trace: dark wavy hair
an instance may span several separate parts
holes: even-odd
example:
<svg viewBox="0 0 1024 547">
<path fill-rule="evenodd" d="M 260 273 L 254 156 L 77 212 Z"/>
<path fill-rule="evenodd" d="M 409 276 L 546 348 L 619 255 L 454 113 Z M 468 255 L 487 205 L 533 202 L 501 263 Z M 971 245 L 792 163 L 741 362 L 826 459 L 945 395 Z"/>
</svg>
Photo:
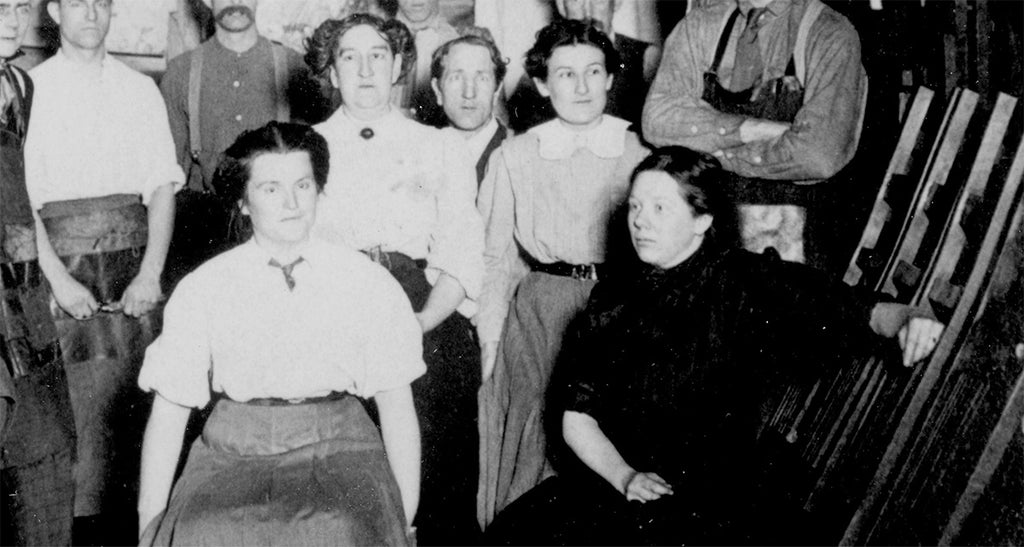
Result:
<svg viewBox="0 0 1024 547">
<path fill-rule="evenodd" d="M 321 193 L 328 179 L 330 156 L 326 140 L 309 125 L 272 121 L 262 127 L 243 132 L 222 155 L 214 174 L 212 184 L 217 196 L 223 203 L 225 208 L 230 211 L 232 236 L 238 241 L 245 239 L 252 233 L 251 223 L 247 216 L 241 214 L 239 203 L 244 200 L 246 189 L 252 175 L 251 169 L 255 159 L 265 154 L 284 154 L 294 152 L 307 152 L 310 159 L 317 191 Z"/>
<path fill-rule="evenodd" d="M 416 53 L 413 35 L 402 22 L 392 19 L 387 21 L 369 13 L 354 13 L 340 20 L 330 19 L 323 22 L 305 42 L 307 52 L 304 59 L 314 75 L 326 84 L 330 84 L 329 73 L 336 60 L 340 42 L 344 34 L 356 26 L 366 25 L 372 28 L 384 39 L 393 55 L 401 55 L 402 63 L 398 81 L 402 81 L 412 71 L 416 64 Z"/>
<path fill-rule="evenodd" d="M 445 43 L 433 52 L 431 66 L 431 78 L 441 80 L 443 76 L 445 59 L 453 47 L 460 44 L 474 45 L 486 48 L 489 52 L 491 61 L 494 67 L 494 77 L 499 88 L 507 72 L 508 59 L 503 58 L 488 29 L 477 27 L 469 27 L 463 31 L 462 35 Z"/>
<path fill-rule="evenodd" d="M 722 173 L 719 161 L 710 155 L 679 146 L 672 146 L 653 149 L 651 154 L 637 165 L 630 177 L 630 190 L 640 173 L 651 171 L 665 172 L 678 184 L 680 194 L 689 205 L 695 215 L 705 214 L 715 216 L 726 211 L 726 200 L 721 191 L 722 181 Z"/>
<path fill-rule="evenodd" d="M 576 45 L 590 45 L 603 52 L 605 59 L 605 68 L 609 74 L 617 74 L 621 68 L 621 58 L 609 37 L 596 26 L 593 20 L 557 19 L 538 31 L 535 43 L 527 52 L 524 64 L 526 72 L 531 78 L 546 80 L 548 73 L 548 68 L 547 64 L 554 50 L 558 47 Z"/>
</svg>

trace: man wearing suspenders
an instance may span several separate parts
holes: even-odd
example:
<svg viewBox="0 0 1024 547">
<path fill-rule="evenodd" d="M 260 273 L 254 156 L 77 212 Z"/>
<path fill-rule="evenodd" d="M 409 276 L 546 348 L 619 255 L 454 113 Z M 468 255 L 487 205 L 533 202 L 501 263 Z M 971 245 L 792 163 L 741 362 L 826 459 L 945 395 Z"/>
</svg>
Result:
<svg viewBox="0 0 1024 547">
<path fill-rule="evenodd" d="M 178 197 L 179 212 L 171 250 L 169 279 L 172 283 L 203 261 L 222 249 L 229 231 L 227 214 L 209 194 L 219 156 L 243 131 L 259 127 L 272 120 L 316 122 L 326 113 L 325 103 L 300 54 L 260 36 L 255 25 L 256 0 L 204 0 L 212 10 L 216 25 L 214 36 L 196 48 L 171 60 L 160 84 L 166 104 L 179 162 L 187 175 L 187 190 Z"/>
<path fill-rule="evenodd" d="M 739 206 L 738 234 L 746 248 L 758 252 L 773 246 L 784 258 L 828 267 L 830 247 L 826 210 L 836 205 L 837 193 L 826 184 L 815 184 L 834 177 L 853 157 L 858 145 L 867 91 L 867 78 L 860 59 L 860 42 L 856 31 L 847 19 L 818 0 L 734 0 L 696 8 L 679 23 L 666 42 L 663 58 L 644 107 L 643 130 L 646 139 L 657 146 L 680 145 L 718 156 L 724 169 L 732 173 L 728 189 Z"/>
</svg>

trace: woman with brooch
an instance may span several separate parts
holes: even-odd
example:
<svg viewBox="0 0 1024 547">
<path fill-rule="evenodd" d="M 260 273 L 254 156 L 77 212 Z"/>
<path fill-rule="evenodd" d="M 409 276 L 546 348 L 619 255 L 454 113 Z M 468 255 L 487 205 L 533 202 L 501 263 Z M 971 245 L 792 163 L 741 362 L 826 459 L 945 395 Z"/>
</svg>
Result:
<svg viewBox="0 0 1024 547">
<path fill-rule="evenodd" d="M 393 86 L 411 73 L 416 58 L 411 34 L 402 23 L 357 13 L 342 19 L 323 22 L 310 39 L 306 59 L 313 72 L 340 91 L 341 104 L 335 114 L 314 128 L 327 139 L 332 159 L 331 172 L 320 203 L 315 230 L 319 236 L 363 252 L 388 269 L 406 291 L 424 333 L 424 355 L 429 371 L 412 385 L 423 436 L 423 483 L 417 535 L 421 544 L 476 543 L 479 530 L 474 517 L 477 458 L 476 393 L 480 384 L 479 350 L 468 318 L 474 314 L 483 276 L 483 225 L 475 206 L 477 185 L 474 164 L 462 138 L 452 129 L 435 129 L 406 118 L 390 101 Z"/>
</svg>

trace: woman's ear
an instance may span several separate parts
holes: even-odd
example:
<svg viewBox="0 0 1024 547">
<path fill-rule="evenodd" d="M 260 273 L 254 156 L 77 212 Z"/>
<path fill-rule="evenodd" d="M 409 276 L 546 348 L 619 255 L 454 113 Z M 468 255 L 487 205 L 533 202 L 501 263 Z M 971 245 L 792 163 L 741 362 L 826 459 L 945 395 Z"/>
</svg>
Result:
<svg viewBox="0 0 1024 547">
<path fill-rule="evenodd" d="M 392 67 L 391 83 L 393 85 L 397 84 L 400 77 L 402 73 L 403 59 L 403 54 L 394 54 L 394 61 Z"/>
<path fill-rule="evenodd" d="M 694 228 L 694 232 L 699 235 L 704 235 L 710 228 L 713 223 L 713 216 L 709 214 L 700 214 L 695 220 Z"/>
<path fill-rule="evenodd" d="M 337 72 L 335 68 L 332 63 L 329 69 L 329 77 L 331 85 L 335 89 L 340 89 L 340 80 Z"/>
<path fill-rule="evenodd" d="M 546 98 L 550 98 L 550 91 L 548 87 L 544 81 L 540 79 L 536 78 L 532 78 L 534 84 L 541 95 Z"/>
</svg>

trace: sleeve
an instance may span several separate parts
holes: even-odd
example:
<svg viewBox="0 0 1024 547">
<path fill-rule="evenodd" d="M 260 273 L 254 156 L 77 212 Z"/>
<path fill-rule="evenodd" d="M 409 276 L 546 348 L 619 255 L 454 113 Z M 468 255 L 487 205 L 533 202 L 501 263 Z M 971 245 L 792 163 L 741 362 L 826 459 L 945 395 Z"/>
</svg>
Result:
<svg viewBox="0 0 1024 547">
<path fill-rule="evenodd" d="M 27 130 L 24 152 L 25 183 L 31 206 L 37 212 L 49 199 L 46 192 L 46 183 L 49 179 L 47 174 L 46 161 L 46 151 L 49 147 L 46 142 L 48 129 L 52 131 L 51 113 L 48 109 L 36 108 Z"/>
<path fill-rule="evenodd" d="M 364 362 L 363 381 L 357 383 L 356 390 L 361 397 L 369 398 L 378 393 L 408 385 L 427 371 L 423 358 L 422 330 L 413 312 L 409 299 L 395 280 L 382 269 L 376 277 L 373 292 L 377 303 L 376 312 L 368 321 L 367 357 Z"/>
<path fill-rule="evenodd" d="M 607 407 L 607 398 L 613 394 L 612 385 L 619 383 L 614 380 L 615 363 L 612 341 L 618 339 L 610 326 L 616 310 L 604 304 L 612 283 L 603 281 L 594 288 L 587 306 L 570 324 L 567 329 L 559 364 L 555 368 L 552 378 L 554 403 L 561 407 L 559 411 L 571 411 L 583 413 L 597 419 L 602 418 L 602 409 Z"/>
<path fill-rule="evenodd" d="M 869 327 L 874 300 L 857 292 L 852 288 L 820 271 L 805 265 L 783 261 L 776 255 L 770 257 L 747 254 L 758 261 L 754 264 L 741 264 L 749 290 L 751 310 L 749 332 L 763 334 L 765 347 L 776 348 L 771 353 L 778 356 L 780 366 L 796 366 L 799 372 L 813 372 L 822 365 L 848 362 L 851 355 L 858 355 L 867 349 L 873 348 L 879 339 Z"/>
<path fill-rule="evenodd" d="M 489 160 L 487 172 L 481 186 L 477 204 L 485 224 L 484 277 L 477 327 L 480 343 L 499 342 L 509 305 L 515 287 L 528 270 L 519 255 L 517 246 L 514 240 L 514 198 L 508 160 L 506 153 L 510 140 L 493 152 Z"/>
<path fill-rule="evenodd" d="M 477 187 L 475 169 L 465 143 L 451 131 L 445 130 L 438 133 L 442 138 L 443 168 L 443 183 L 437 197 L 437 221 L 430 239 L 430 246 L 427 258 L 428 266 L 426 274 L 431 284 L 435 283 L 442 271 L 460 282 L 469 301 L 479 301 L 484 268 L 483 260 L 484 234 L 483 220 L 474 205 L 477 197 Z M 461 311 L 474 311 L 462 306 Z"/>
<path fill-rule="evenodd" d="M 682 19 L 667 39 L 662 59 L 643 108 L 642 122 L 643 134 L 647 141 L 657 146 L 683 146 L 706 153 L 741 145 L 738 128 L 744 120 L 743 116 L 719 112 L 703 100 L 703 73 L 710 64 L 717 41 L 716 12 L 697 12 Z"/>
<path fill-rule="evenodd" d="M 160 89 L 166 108 L 169 126 L 175 148 L 175 156 L 182 169 L 190 163 L 190 140 L 187 96 L 188 92 L 189 54 L 187 53 L 172 60 L 160 82 Z"/>
<path fill-rule="evenodd" d="M 808 44 L 808 56 L 804 103 L 788 131 L 776 139 L 746 144 L 727 151 L 721 163 L 725 169 L 743 176 L 779 180 L 813 181 L 827 179 L 839 171 L 853 158 L 858 144 L 867 87 L 867 77 L 861 62 L 861 47 L 856 31 L 847 21 L 827 18 L 824 13 L 814 25 L 816 30 Z"/>
<path fill-rule="evenodd" d="M 158 187 L 171 183 L 176 193 L 184 185 L 184 173 L 177 160 L 176 150 L 169 123 L 167 109 L 158 89 L 151 80 L 146 79 L 140 94 L 140 122 L 138 126 L 141 130 L 137 132 L 136 149 L 141 156 L 147 158 L 147 170 L 139 189 L 144 204 L 148 204 L 153 193 Z"/>
<path fill-rule="evenodd" d="M 171 402 L 187 407 L 202 408 L 209 402 L 211 395 L 210 379 L 212 350 L 209 337 L 210 327 L 205 308 L 211 304 L 196 285 L 194 277 L 186 277 L 179 284 L 165 307 L 162 333 L 147 349 L 138 382 L 139 387 L 145 391 L 155 391 Z"/>
<path fill-rule="evenodd" d="M 5 440 L 8 432 L 8 426 L 14 413 L 15 403 L 16 405 L 15 387 L 6 362 L 0 358 L 0 408 L 6 411 L 0 423 L 0 446 L 3 446 Z"/>
</svg>

